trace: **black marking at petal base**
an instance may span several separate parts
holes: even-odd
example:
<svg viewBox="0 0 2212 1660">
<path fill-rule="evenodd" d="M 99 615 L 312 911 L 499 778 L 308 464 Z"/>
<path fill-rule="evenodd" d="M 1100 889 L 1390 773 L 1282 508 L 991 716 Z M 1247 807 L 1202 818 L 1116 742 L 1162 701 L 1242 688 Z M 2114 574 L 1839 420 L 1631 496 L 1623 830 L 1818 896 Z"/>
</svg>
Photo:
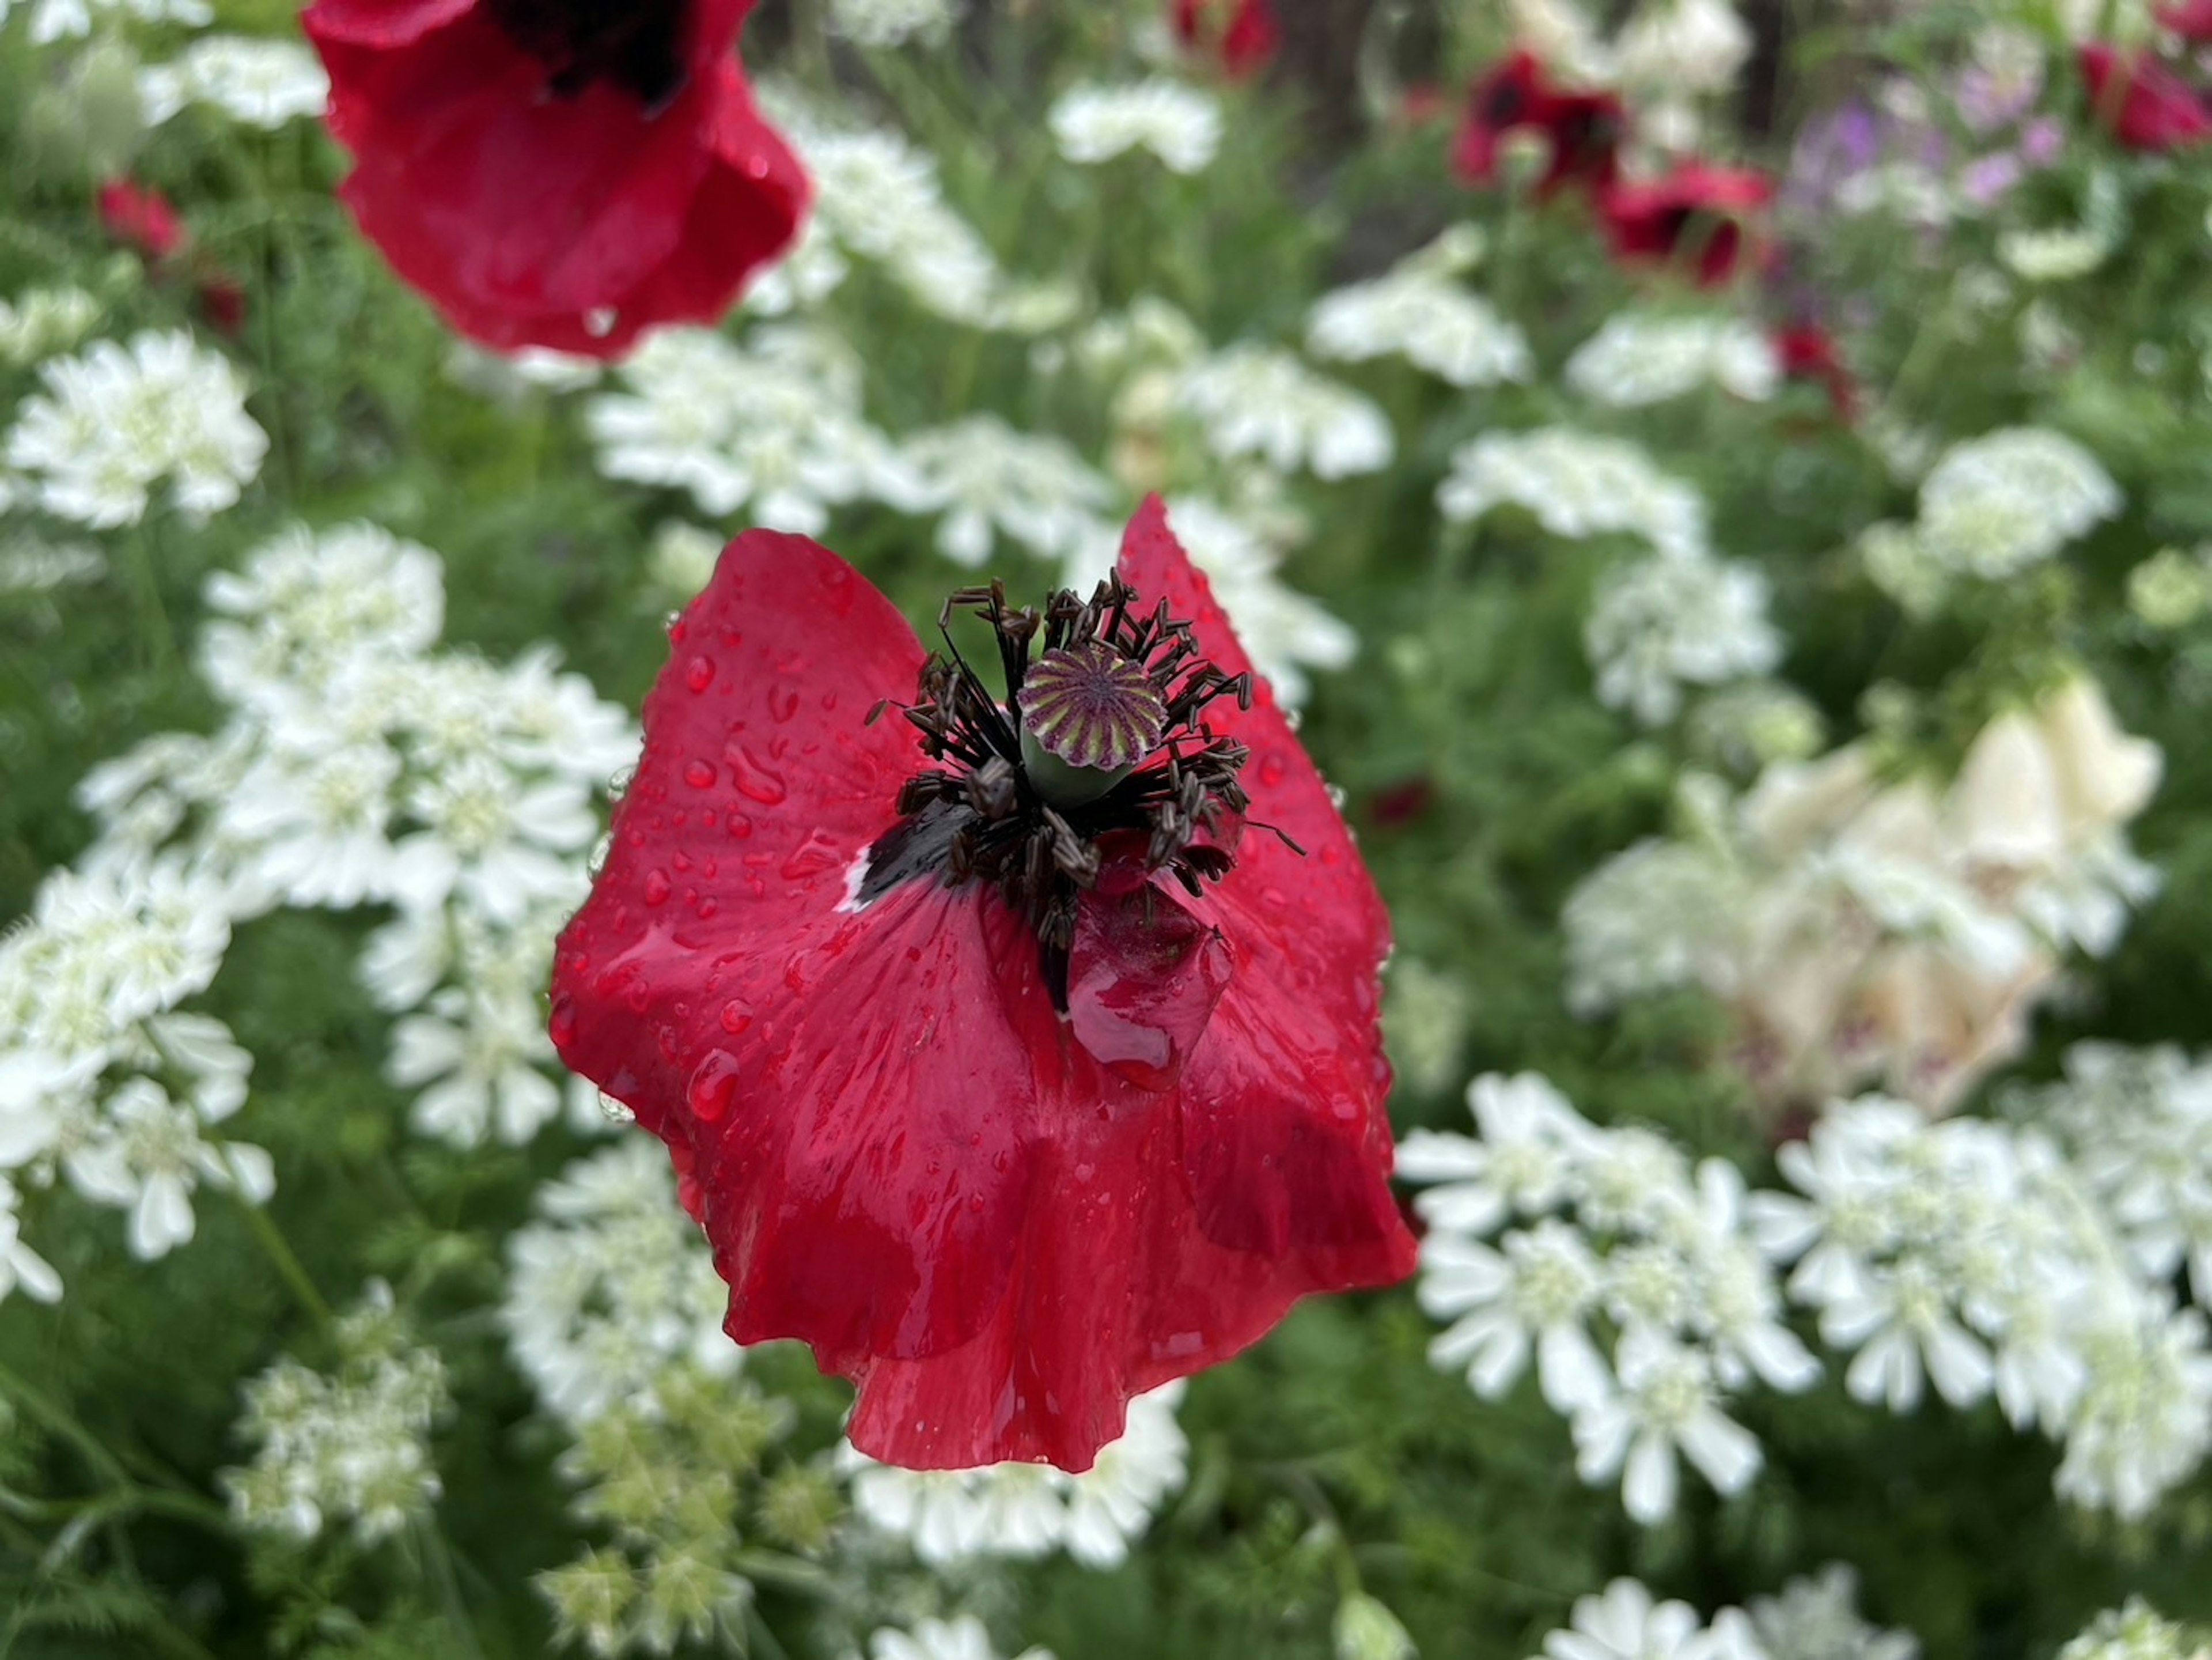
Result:
<svg viewBox="0 0 2212 1660">
<path fill-rule="evenodd" d="M 600 80 L 611 82 L 634 95 L 649 118 L 672 103 L 686 82 L 690 0 L 486 0 L 488 12 L 503 33 L 549 70 L 545 88 L 556 98 L 573 97 Z"/>
<path fill-rule="evenodd" d="M 902 818 L 867 848 L 866 861 L 855 896 L 863 905 L 873 902 L 902 882 L 921 877 L 943 877 L 948 867 L 952 842 L 976 815 L 963 804 L 934 800 L 910 816 Z"/>
</svg>

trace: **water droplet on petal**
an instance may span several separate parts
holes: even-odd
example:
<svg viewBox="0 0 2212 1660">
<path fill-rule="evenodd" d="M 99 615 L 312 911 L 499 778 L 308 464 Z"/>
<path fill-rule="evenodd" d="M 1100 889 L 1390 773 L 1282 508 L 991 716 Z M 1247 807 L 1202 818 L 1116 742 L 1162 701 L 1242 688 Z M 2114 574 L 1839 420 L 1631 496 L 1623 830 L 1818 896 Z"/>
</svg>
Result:
<svg viewBox="0 0 2212 1660">
<path fill-rule="evenodd" d="M 696 758 L 686 763 L 683 769 L 683 775 L 686 783 L 695 788 L 704 789 L 711 787 L 716 781 L 717 775 L 713 763 Z"/>
<path fill-rule="evenodd" d="M 572 998 L 564 996 L 554 1001 L 549 1023 L 549 1035 L 556 1048 L 566 1049 L 574 1038 L 577 1023 L 577 1016 Z"/>
<path fill-rule="evenodd" d="M 806 838 L 783 862 L 780 873 L 787 881 L 801 881 L 841 866 L 846 861 L 836 840 L 820 830 L 810 831 Z"/>
<path fill-rule="evenodd" d="M 643 897 L 647 904 L 657 906 L 665 903 L 670 896 L 672 890 L 672 879 L 666 872 L 657 867 L 648 871 L 643 879 L 642 890 Z"/>
<path fill-rule="evenodd" d="M 796 714 L 800 700 L 800 694 L 796 687 L 787 683 L 780 683 L 770 686 L 768 694 L 768 705 L 772 717 L 778 722 L 787 722 Z"/>
<path fill-rule="evenodd" d="M 754 1018 L 750 1006 L 743 1000 L 732 999 L 724 1004 L 720 1013 L 720 1021 L 724 1030 L 733 1035 L 740 1034 L 750 1026 Z"/>
<path fill-rule="evenodd" d="M 788 792 L 782 776 L 765 765 L 746 745 L 732 743 L 726 751 L 725 757 L 739 793 L 752 800 L 770 806 L 786 800 Z"/>
<path fill-rule="evenodd" d="M 687 687 L 693 694 L 703 693 L 712 683 L 714 677 L 715 668 L 712 660 L 703 655 L 693 655 L 687 663 L 684 678 Z"/>
<path fill-rule="evenodd" d="M 695 1222 L 703 1223 L 703 1190 L 699 1182 L 692 1177 L 685 1176 L 679 1179 L 678 1185 L 678 1196 L 680 1204 Z"/>
<path fill-rule="evenodd" d="M 1280 784 L 1285 774 L 1285 764 L 1280 755 L 1271 752 L 1262 757 L 1258 763 L 1255 774 L 1258 782 L 1264 787 L 1273 787 Z"/>
<path fill-rule="evenodd" d="M 627 1104 L 602 1091 L 598 1093 L 598 1106 L 602 1116 L 609 1122 L 618 1125 L 627 1125 L 635 1122 L 635 1113 Z"/>
<path fill-rule="evenodd" d="M 686 1087 L 686 1099 L 695 1117 L 702 1123 L 713 1123 L 723 1116 L 732 1104 L 740 1069 L 737 1058 L 718 1049 L 707 1055 L 691 1073 Z"/>
<path fill-rule="evenodd" d="M 751 821 L 746 815 L 732 812 L 727 814 L 725 823 L 726 832 L 733 839 L 742 839 L 750 836 L 754 828 Z"/>
</svg>

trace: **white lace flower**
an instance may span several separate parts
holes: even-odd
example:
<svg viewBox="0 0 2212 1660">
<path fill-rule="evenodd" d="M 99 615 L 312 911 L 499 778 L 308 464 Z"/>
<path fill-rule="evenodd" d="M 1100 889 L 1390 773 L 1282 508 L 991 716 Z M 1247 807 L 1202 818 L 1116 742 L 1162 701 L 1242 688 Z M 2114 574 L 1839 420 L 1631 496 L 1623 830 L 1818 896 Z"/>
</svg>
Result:
<svg viewBox="0 0 2212 1660">
<path fill-rule="evenodd" d="M 977 1616 L 964 1614 L 950 1621 L 925 1618 L 906 1633 L 888 1627 L 877 1630 L 869 1639 L 868 1660 L 1000 1660 L 988 1631 Z M 1016 1660 L 1054 1660 L 1049 1651 L 1033 1646 Z"/>
<path fill-rule="evenodd" d="M 1334 291 L 1316 302 L 1309 316 L 1306 342 L 1316 356 L 1352 362 L 1395 355 L 1456 386 L 1527 381 L 1534 373 L 1533 359 L 1524 333 L 1486 300 L 1464 289 L 1456 280 L 1456 271 L 1468 262 L 1465 240 L 1449 231 L 1435 243 L 1407 257 L 1382 277 Z"/>
<path fill-rule="evenodd" d="M 1548 1079 L 1530 1072 L 1510 1077 L 1486 1073 L 1470 1083 L 1466 1096 L 1480 1138 L 1424 1130 L 1413 1131 L 1397 1149 L 1396 1174 L 1411 1183 L 1436 1183 L 1416 1198 L 1416 1209 L 1433 1227 L 1455 1233 L 1489 1234 L 1514 1219 L 1547 1216 L 1571 1196 L 1575 1188 L 1577 1162 L 1586 1149 L 1590 1128 Z"/>
<path fill-rule="evenodd" d="M 1923 545 L 1950 570 L 1987 579 L 1999 579 L 2053 556 L 2100 521 L 2118 515 L 2124 503 L 2119 489 L 2097 459 L 2079 443 L 2060 434 L 2039 428 L 2004 429 L 1955 446 L 1944 454 L 1921 484 L 1917 534 Z"/>
<path fill-rule="evenodd" d="M 1117 87 L 1088 83 L 1070 88 L 1054 102 L 1047 122 L 1063 156 L 1078 164 L 1096 165 L 1136 149 L 1149 149 L 1164 166 L 1179 173 L 1194 173 L 1209 166 L 1218 149 L 1223 126 L 1220 106 L 1211 94 L 1164 77 Z"/>
<path fill-rule="evenodd" d="M 2105 1610 L 2060 1650 L 2056 1660 L 2206 1660 L 2212 1649 L 2201 1631 L 2192 1631 L 2161 1616 L 2139 1597 L 2131 1598 L 2120 1608 Z"/>
<path fill-rule="evenodd" d="M 939 44 L 948 37 L 959 10 L 957 0 L 831 0 L 827 20 L 831 31 L 863 46 L 886 50 L 911 43 Z"/>
<path fill-rule="evenodd" d="M 460 1146 L 477 1146 L 489 1137 L 511 1146 L 526 1142 L 561 1112 L 562 1094 L 548 1073 L 555 1059 L 538 1004 L 550 965 L 550 927 L 556 915 L 543 912 L 510 929 L 480 921 L 464 909 L 453 916 L 451 983 L 425 999 L 425 1010 L 395 1022 L 386 1075 L 401 1087 L 419 1090 L 410 1116 L 416 1128 Z"/>
<path fill-rule="evenodd" d="M 1601 582 L 1584 630 L 1585 647 L 1596 673 L 1598 700 L 1611 708 L 1626 708 L 1645 725 L 1662 725 L 1680 712 L 1685 686 L 1711 686 L 1767 672 L 1780 662 L 1784 641 L 1767 617 L 1768 584 L 1758 569 L 1747 563 L 1660 554 L 1610 571 Z"/>
<path fill-rule="evenodd" d="M 704 331 L 668 329 L 653 337 L 616 372 L 626 391 L 594 397 L 586 407 L 586 422 L 598 447 L 600 470 L 609 477 L 684 489 L 708 514 L 721 518 L 745 509 L 759 525 L 812 535 L 825 528 L 831 507 L 868 498 L 913 511 L 927 506 L 930 495 L 912 467 L 862 416 L 860 365 L 843 345 L 828 335 L 794 324 L 761 328 L 744 346 Z"/>
<path fill-rule="evenodd" d="M 914 1471 L 878 1464 L 847 1443 L 839 1448 L 839 1468 L 851 1476 L 854 1507 L 872 1529 L 907 1541 L 922 1563 L 939 1567 L 980 1558 L 1035 1560 L 1063 1549 L 1078 1561 L 1097 1569 L 1120 1566 L 1163 1503 L 1186 1481 L 1188 1444 L 1174 1414 L 1183 1387 L 1179 1380 L 1130 1401 L 1123 1434 L 1103 1449 L 1091 1470 L 1076 1475 L 1042 1464 L 1009 1462 L 963 1470 Z"/>
<path fill-rule="evenodd" d="M 1506 502 L 1526 509 L 1552 534 L 1577 538 L 1610 534 L 1638 535 L 1662 554 L 1686 557 L 1709 550 L 1706 506 L 1694 488 L 1659 472 L 1641 449 L 1624 441 L 1554 427 L 1523 432 L 1488 434 L 1461 447 L 1452 456 L 1451 472 L 1438 489 L 1438 505 L 1446 519 L 1461 523 L 1479 518 Z"/>
<path fill-rule="evenodd" d="M 1543 1653 L 1552 1660 L 1765 1660 L 1748 1635 L 1736 1636 L 1734 1626 L 1707 1628 L 1690 1605 L 1678 1601 L 1656 1602 L 1647 1587 L 1637 1580 L 1624 1578 L 1613 1580 L 1602 1595 L 1580 1596 L 1573 1606 L 1570 1629 L 1552 1632 L 1545 1639 Z"/>
<path fill-rule="evenodd" d="M 1592 1484 L 1621 1475 L 1624 1506 L 1632 1517 L 1649 1526 L 1671 1515 L 1676 1505 L 1679 1481 L 1677 1455 L 1689 1462 L 1720 1494 L 1734 1494 L 1749 1483 L 1763 1461 L 1756 1438 L 1723 1413 L 1711 1365 L 1705 1356 L 1647 1327 L 1627 1329 L 1616 1352 L 1618 1389 L 1607 1397 L 1576 1414 L 1572 1422 L 1579 1475 Z"/>
<path fill-rule="evenodd" d="M 2065 1438 L 2065 1452 L 2053 1483 L 2061 1496 L 2133 1522 L 2147 1516 L 2166 1493 L 2190 1477 L 2212 1452 L 2212 1351 L 2203 1312 L 2192 1308 L 2172 1311 L 2154 1294 L 2146 1294 L 2136 1308 L 2123 1306 L 2097 1328 L 2083 1346 L 2087 1380 Z"/>
<path fill-rule="evenodd" d="M 1289 351 L 1243 343 L 1200 360 L 1182 372 L 1173 392 L 1175 407 L 1200 423 L 1209 448 L 1224 461 L 1255 457 L 1281 473 L 1309 466 L 1316 477 L 1329 480 L 1380 470 L 1389 465 L 1395 449 L 1391 430 L 1380 408 L 1360 394 L 1312 372 Z"/>
<path fill-rule="evenodd" d="M 994 416 L 985 413 L 905 439 L 903 451 L 942 512 L 936 538 L 939 550 L 955 562 L 972 568 L 985 563 L 993 551 L 994 530 L 1039 558 L 1066 559 L 1079 548 L 1110 500 L 1111 486 L 1064 442 L 1050 436 L 1018 432 Z"/>
<path fill-rule="evenodd" d="M 243 1525 L 310 1541 L 334 1524 L 348 1522 L 356 1542 L 373 1545 L 429 1507 L 442 1490 L 429 1455 L 428 1432 L 451 1406 L 443 1364 L 435 1351 L 412 1343 L 395 1314 L 388 1286 L 373 1280 L 362 1305 L 337 1325 L 341 1364 L 333 1374 L 317 1373 L 287 1357 L 246 1383 L 240 1432 L 257 1447 L 252 1466 L 222 1472 L 234 1513 Z"/>
<path fill-rule="evenodd" d="M 261 1204 L 275 1191 L 274 1166 L 265 1150 L 241 1143 L 210 1143 L 200 1134 L 205 1116 L 193 1105 L 174 1101 L 150 1079 L 138 1076 L 124 1083 L 104 1103 L 104 1121 L 92 1139 L 64 1153 L 63 1165 L 73 1187 L 89 1199 L 131 1211 L 126 1240 L 132 1255 L 145 1262 L 156 1259 L 193 1237 L 196 1225 L 191 1196 L 199 1185 L 236 1192 L 249 1202 Z"/>
<path fill-rule="evenodd" d="M 244 125 L 272 130 L 295 120 L 319 116 L 328 99 L 329 80 L 313 52 L 302 43 L 278 38 L 213 35 L 191 41 L 173 61 L 142 68 L 137 80 L 147 125 L 164 125 L 190 103 L 213 106 Z"/>
<path fill-rule="evenodd" d="M 744 1353 L 721 1330 L 728 1298 L 702 1231 L 680 1207 L 668 1157 L 659 1144 L 639 1132 L 565 1169 L 559 1179 L 538 1189 L 532 1206 L 540 1219 L 514 1231 L 507 1243 L 508 1283 L 499 1312 L 513 1358 L 547 1409 L 573 1426 L 582 1426 L 619 1407 L 651 1398 L 658 1379 L 674 1362 L 689 1361 L 711 1376 L 730 1376 L 739 1368 Z"/>
<path fill-rule="evenodd" d="M 1857 1575 L 1846 1563 L 1830 1563 L 1817 1574 L 1792 1579 L 1773 1597 L 1752 1599 L 1747 1608 L 1757 1639 L 1771 1660 L 1918 1660 L 1921 1645 L 1909 1633 L 1878 1630 L 1863 1619 L 1857 1609 Z"/>
<path fill-rule="evenodd" d="M 30 37 L 34 44 L 44 45 L 64 38 L 89 36 L 96 21 L 120 16 L 150 24 L 174 23 L 194 28 L 206 27 L 215 16 L 206 0 L 0 0 L 0 24 L 4 24 L 12 9 L 27 4 L 31 17 Z"/>
<path fill-rule="evenodd" d="M 49 1304 L 58 1300 L 64 1292 L 61 1280 L 48 1262 L 20 1237 L 19 1195 L 9 1180 L 0 1177 L 0 1303 L 18 1288 L 32 1298 Z"/>
<path fill-rule="evenodd" d="M 167 481 L 171 502 L 186 519 L 196 522 L 232 505 L 258 472 L 269 441 L 244 409 L 244 388 L 227 359 L 198 346 L 187 332 L 145 331 L 125 344 L 100 340 L 77 356 L 48 361 L 40 370 L 44 392 L 24 400 L 4 443 L 4 464 L 28 476 L 38 507 L 57 516 L 102 529 L 135 524 L 146 514 L 155 487 Z"/>
<path fill-rule="evenodd" d="M 1442 1369 L 1464 1369 L 1470 1388 L 1486 1399 L 1498 1399 L 1519 1380 L 1534 1355 L 1544 1397 L 1559 1413 L 1574 1413 L 1603 1402 L 1612 1391 L 1613 1377 L 1588 1329 L 1602 1287 L 1601 1263 L 1578 1230 L 1549 1217 L 1532 1228 L 1507 1234 L 1501 1251 L 1474 1240 L 1434 1231 L 1421 1242 L 1419 1300 L 1426 1313 L 1453 1323 L 1430 1343 L 1430 1359 Z"/>
<path fill-rule="evenodd" d="M 1741 398 L 1761 402 L 1772 397 L 1781 383 L 1781 365 L 1770 339 L 1741 319 L 1625 311 L 1614 313 L 1569 360 L 1565 371 L 1565 384 L 1580 396 L 1608 407 L 1634 408 L 1662 403 L 1711 385 Z"/>
<path fill-rule="evenodd" d="M 104 307 L 93 295 L 72 286 L 28 290 L 12 301 L 0 301 L 0 361 L 16 367 L 28 366 L 52 354 L 76 346 L 100 320 Z"/>
</svg>

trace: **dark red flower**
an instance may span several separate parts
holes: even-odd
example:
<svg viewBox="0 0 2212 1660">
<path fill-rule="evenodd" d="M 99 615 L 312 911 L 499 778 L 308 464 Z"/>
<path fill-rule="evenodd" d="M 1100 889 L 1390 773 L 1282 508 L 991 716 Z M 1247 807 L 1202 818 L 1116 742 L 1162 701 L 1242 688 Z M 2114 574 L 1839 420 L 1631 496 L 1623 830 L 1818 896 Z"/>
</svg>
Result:
<svg viewBox="0 0 2212 1660">
<path fill-rule="evenodd" d="M 726 550 L 712 582 L 671 629 L 672 657 L 644 704 L 645 746 L 590 898 L 558 944 L 551 1033 L 566 1063 L 626 1104 L 666 1144 L 732 1293 L 726 1330 L 739 1342 L 797 1337 L 860 1389 L 848 1433 L 876 1458 L 927 1468 L 1030 1458 L 1080 1470 L 1121 1431 L 1127 1397 L 1224 1359 L 1261 1337 L 1305 1293 L 1395 1281 L 1414 1257 L 1392 1198 L 1376 982 L 1388 918 L 1336 807 L 1152 499 L 1128 526 L 1115 588 L 1010 612 L 988 587 L 954 595 L 991 623 L 1014 695 L 1002 703 L 959 656 L 927 656 L 903 618 L 842 560 L 805 538 L 755 530 Z"/>
<path fill-rule="evenodd" d="M 1772 196 L 1772 181 L 1760 170 L 1687 162 L 1650 181 L 1615 185 L 1602 198 L 1601 213 L 1616 256 L 1625 261 L 1671 262 L 1685 254 L 1694 255 L 1698 281 L 1709 286 L 1726 281 L 1759 246 L 1749 221 Z"/>
<path fill-rule="evenodd" d="M 1462 178 L 1472 183 L 1490 183 L 1496 176 L 1501 143 L 1514 131 L 1538 131 L 1549 142 L 1550 159 L 1537 189 L 1548 195 L 1573 183 L 1603 191 L 1617 175 L 1620 143 L 1626 125 L 1626 109 L 1613 94 L 1569 89 L 1551 83 L 1540 60 L 1526 49 L 1516 52 L 1470 85 L 1462 122 L 1453 143 L 1453 166 Z"/>
<path fill-rule="evenodd" d="M 159 189 L 138 185 L 129 179 L 115 178 L 100 185 L 95 201 L 101 224 L 109 235 L 150 259 L 164 259 L 175 253 L 185 242 L 185 230 L 173 206 Z"/>
<path fill-rule="evenodd" d="M 1213 56 L 1231 77 L 1243 79 L 1256 74 L 1270 64 L 1281 46 L 1281 33 L 1269 0 L 1174 0 L 1170 15 L 1176 33 L 1185 47 Z"/>
<path fill-rule="evenodd" d="M 2162 151 L 2195 145 L 2212 138 L 2212 112 L 2204 96 L 2148 54 L 2092 42 L 2078 48 L 2078 62 L 2089 93 L 2094 114 L 2124 146 L 2145 151 Z"/>
<path fill-rule="evenodd" d="M 617 8 L 591 0 L 315 0 L 302 19 L 331 76 L 329 126 L 356 161 L 340 191 L 368 237 L 462 331 L 500 350 L 537 345 L 609 357 L 658 323 L 714 320 L 730 305 L 747 276 L 787 243 L 803 213 L 808 189 L 796 159 L 756 113 L 732 46 L 750 0 L 636 0 Z"/>
<path fill-rule="evenodd" d="M 1807 322 L 1777 330 L 1771 339 L 1784 374 L 1790 379 L 1812 380 L 1825 388 L 1836 415 L 1846 423 L 1852 419 L 1856 409 L 1856 392 L 1851 377 L 1838 354 L 1832 337 L 1820 325 Z"/>
<path fill-rule="evenodd" d="M 2171 3 L 2158 9 L 2154 15 L 2160 26 L 2192 42 L 2212 42 L 2212 0 L 2173 0 Z"/>
</svg>

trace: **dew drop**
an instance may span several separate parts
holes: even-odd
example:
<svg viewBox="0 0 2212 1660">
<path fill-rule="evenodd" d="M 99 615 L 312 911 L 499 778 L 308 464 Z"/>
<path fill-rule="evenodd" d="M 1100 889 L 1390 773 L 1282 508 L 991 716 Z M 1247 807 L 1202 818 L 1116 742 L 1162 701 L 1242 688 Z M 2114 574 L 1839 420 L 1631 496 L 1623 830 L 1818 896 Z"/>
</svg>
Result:
<svg viewBox="0 0 2212 1660">
<path fill-rule="evenodd" d="M 724 1003 L 720 1012 L 720 1023 L 725 1031 L 732 1035 L 741 1034 L 750 1026 L 754 1018 L 750 1006 L 743 1000 L 732 999 Z"/>
<path fill-rule="evenodd" d="M 719 911 L 719 903 L 710 896 L 698 900 L 696 909 L 696 913 L 701 921 L 711 920 Z"/>
<path fill-rule="evenodd" d="M 715 668 L 712 660 L 703 655 L 694 655 L 687 662 L 684 676 L 685 684 L 694 694 L 703 693 L 711 684 L 714 677 Z"/>
<path fill-rule="evenodd" d="M 835 689 L 824 691 L 820 700 L 821 708 L 826 712 L 834 711 L 838 703 L 838 695 Z"/>
<path fill-rule="evenodd" d="M 704 760 L 695 758 L 686 763 L 683 770 L 683 775 L 686 783 L 695 788 L 704 789 L 711 787 L 716 781 L 717 774 L 713 764 Z"/>
<path fill-rule="evenodd" d="M 552 1007 L 549 1025 L 549 1035 L 556 1048 L 564 1049 L 570 1044 L 575 1035 L 577 1018 L 573 1000 L 564 996 L 556 1000 Z"/>
<path fill-rule="evenodd" d="M 624 798 L 635 780 L 636 769 L 635 766 L 626 766 L 620 769 L 611 776 L 605 787 L 609 801 L 618 803 Z"/>
<path fill-rule="evenodd" d="M 722 1118 L 732 1104 L 740 1070 L 737 1058 L 720 1050 L 708 1053 L 692 1073 L 686 1086 L 686 1099 L 695 1117 L 702 1123 L 712 1123 Z"/>
<path fill-rule="evenodd" d="M 608 1122 L 618 1125 L 634 1124 L 636 1114 L 626 1104 L 602 1090 L 598 1094 L 598 1107 L 601 1115 Z"/>
<path fill-rule="evenodd" d="M 1261 890 L 1261 898 L 1264 905 L 1272 911 L 1280 911 L 1287 908 L 1290 903 L 1288 897 L 1279 889 L 1270 886 Z"/>
<path fill-rule="evenodd" d="M 727 834 L 733 839 L 744 839 L 750 836 L 753 831 L 753 824 L 750 818 L 743 813 L 732 812 L 726 817 L 725 826 Z"/>
<path fill-rule="evenodd" d="M 647 904 L 657 906 L 665 903 L 669 897 L 672 890 L 672 883 L 666 872 L 657 867 L 648 871 L 643 879 L 642 890 L 643 897 Z"/>
<path fill-rule="evenodd" d="M 837 867 L 844 862 L 836 839 L 820 830 L 810 831 L 806 838 L 783 862 L 780 873 L 786 881 L 804 880 Z"/>
<path fill-rule="evenodd" d="M 787 721 L 796 715 L 801 696 L 796 687 L 786 683 L 771 684 L 768 693 L 768 706 L 773 719 L 780 723 Z"/>
<path fill-rule="evenodd" d="M 700 1183 L 695 1177 L 685 1176 L 678 1183 L 678 1195 L 679 1202 L 687 1213 L 696 1222 L 703 1223 L 702 1210 L 703 1191 Z"/>
<path fill-rule="evenodd" d="M 1335 843 L 1326 843 L 1320 848 L 1318 856 L 1320 862 L 1325 866 L 1335 866 L 1340 863 L 1342 856 L 1341 849 Z"/>
<path fill-rule="evenodd" d="M 1256 769 L 1256 778 L 1263 787 L 1273 787 L 1280 784 L 1285 774 L 1285 765 L 1279 754 L 1269 753 L 1261 758 Z"/>
<path fill-rule="evenodd" d="M 732 743 L 726 751 L 726 758 L 738 792 L 750 800 L 768 806 L 780 804 L 787 799 L 788 792 L 782 776 L 765 765 L 744 745 Z"/>
</svg>

